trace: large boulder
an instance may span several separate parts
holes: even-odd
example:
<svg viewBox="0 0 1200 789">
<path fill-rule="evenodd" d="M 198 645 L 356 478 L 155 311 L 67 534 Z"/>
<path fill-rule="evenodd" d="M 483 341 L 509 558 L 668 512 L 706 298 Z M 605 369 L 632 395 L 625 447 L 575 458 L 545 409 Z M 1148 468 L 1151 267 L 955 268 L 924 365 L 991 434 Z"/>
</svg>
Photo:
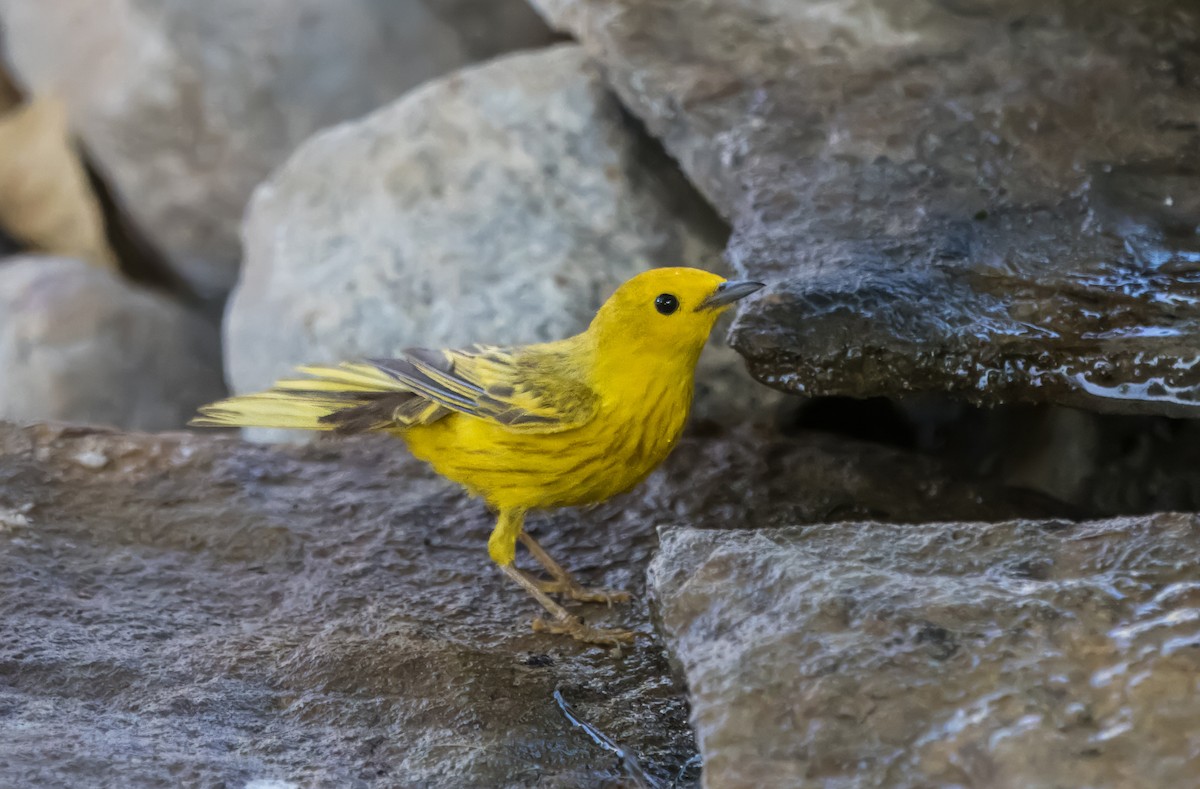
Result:
<svg viewBox="0 0 1200 789">
<path fill-rule="evenodd" d="M 959 0 L 779 2 L 760 0 L 533 0 L 556 24 L 573 32 L 602 63 L 615 89 L 735 228 L 729 257 L 742 272 L 773 286 L 745 304 L 733 340 L 759 378 L 795 393 L 864 396 L 948 390 L 979 402 L 1051 402 L 1104 411 L 1192 416 L 1200 413 L 1200 290 L 1197 285 L 1200 127 L 1200 60 L 1195 56 L 1200 9 L 1186 0 L 1132 6 L 1123 0 Z"/>
<path fill-rule="evenodd" d="M 161 294 L 132 285 L 115 274 L 74 259 L 31 256 L 0 261 L 0 418 L 22 422 L 57 420 L 152 430 L 180 427 L 193 415 L 197 406 L 223 394 L 217 327 Z"/>
<path fill-rule="evenodd" d="M 664 155 L 633 127 L 579 46 L 564 45 L 534 53 L 513 55 L 432 82 L 366 118 L 325 131 L 304 145 L 253 197 L 244 228 L 246 263 L 226 316 L 225 339 L 228 379 L 238 393 L 263 388 L 297 364 L 396 354 L 408 347 L 524 343 L 558 339 L 584 329 L 602 300 L 625 279 L 652 265 L 713 265 L 726 231 Z M 717 348 L 699 378 L 718 395 L 700 400 L 700 410 L 710 412 L 729 402 L 753 412 L 769 399 L 770 391 L 749 379 L 735 353 Z"/>
<path fill-rule="evenodd" d="M 17 77 L 35 94 L 54 93 L 67 101 L 72 124 L 117 196 L 152 241 L 203 291 L 221 291 L 233 285 L 239 259 L 237 229 L 251 190 L 301 142 L 321 127 L 368 112 L 427 79 L 474 60 L 514 48 L 543 44 L 550 34 L 522 0 L 403 0 L 58 0 L 48 3 L 0 0 L 0 23 L 4 49 Z"/>
<path fill-rule="evenodd" d="M 1200 516 L 1166 514 L 1077 524 L 1060 521 L 903 525 L 851 522 L 752 531 L 667 528 L 648 576 L 668 647 L 682 666 L 692 697 L 692 718 L 704 764 L 704 785 L 725 788 L 819 786 L 1180 787 L 1193 785 L 1200 767 Z"/>
<path fill-rule="evenodd" d="M 6 726 L 0 781 L 5 786 L 258 786 L 634 786 L 631 763 L 606 753 L 562 715 L 553 695 L 557 689 L 582 720 L 613 739 L 664 785 L 683 773 L 694 752 L 683 688 L 672 679 L 642 593 L 657 523 L 777 525 L 801 518 L 862 513 L 853 504 L 902 518 L 927 518 L 943 512 L 967 519 L 1045 514 L 1005 491 L 957 482 L 929 460 L 881 448 L 817 437 L 795 442 L 751 433 L 688 439 L 644 488 L 596 509 L 538 515 L 529 524 L 550 551 L 588 583 L 630 588 L 638 597 L 630 606 L 580 608 L 600 625 L 629 625 L 648 639 L 621 657 L 529 630 L 535 604 L 491 566 L 485 546 L 493 520 L 484 507 L 426 471 L 392 439 L 380 436 L 285 449 L 248 445 L 215 433 L 147 435 L 0 425 L 0 702 Z"/>
</svg>

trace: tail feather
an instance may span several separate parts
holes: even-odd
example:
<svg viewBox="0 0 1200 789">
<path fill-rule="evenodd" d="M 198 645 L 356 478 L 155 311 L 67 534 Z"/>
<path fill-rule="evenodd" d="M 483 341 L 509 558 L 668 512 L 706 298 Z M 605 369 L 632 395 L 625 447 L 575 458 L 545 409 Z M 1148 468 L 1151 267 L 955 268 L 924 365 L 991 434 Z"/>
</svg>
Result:
<svg viewBox="0 0 1200 789">
<path fill-rule="evenodd" d="M 393 377 L 367 363 L 345 363 L 338 367 L 306 366 L 297 369 L 309 378 L 289 378 L 278 381 L 267 391 L 232 397 L 201 407 L 198 415 L 188 425 L 210 427 L 263 427 L 348 432 L 394 428 L 432 421 L 443 414 L 436 404 L 428 403 L 405 388 Z"/>
<path fill-rule="evenodd" d="M 395 377 L 387 374 L 375 366 L 365 363 L 344 363 L 338 367 L 331 367 L 308 365 L 298 367 L 296 371 L 311 377 L 301 379 L 295 378 L 279 380 L 273 387 L 277 389 L 316 391 L 353 392 L 408 392 L 409 390 L 401 387 Z"/>
<path fill-rule="evenodd" d="M 229 398 L 201 407 L 198 416 L 188 423 L 192 426 L 219 427 L 262 427 L 319 430 L 331 430 L 336 426 L 324 419 L 347 406 L 346 402 L 330 398 L 300 397 L 272 390 L 265 392 Z"/>
</svg>

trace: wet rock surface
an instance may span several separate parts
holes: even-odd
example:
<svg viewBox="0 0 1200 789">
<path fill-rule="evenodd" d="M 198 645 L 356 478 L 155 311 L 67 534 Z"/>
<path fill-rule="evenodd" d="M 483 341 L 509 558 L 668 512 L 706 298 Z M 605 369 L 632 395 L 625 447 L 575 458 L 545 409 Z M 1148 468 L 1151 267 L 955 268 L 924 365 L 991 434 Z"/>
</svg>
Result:
<svg viewBox="0 0 1200 789">
<path fill-rule="evenodd" d="M 475 343 L 520 344 L 560 339 L 585 329 L 602 301 L 622 282 L 651 265 L 709 265 L 718 259 L 727 230 L 658 148 L 633 126 L 579 46 L 565 45 L 502 58 L 430 83 L 364 119 L 339 126 L 308 141 L 254 196 L 244 228 L 247 257 L 226 320 L 226 353 L 230 384 L 238 394 L 262 389 L 300 364 L 397 355 L 409 347 L 460 347 Z M 746 415 L 778 401 L 778 395 L 747 376 L 742 358 L 722 345 L 707 352 L 698 376 L 697 409 L 706 416 L 735 409 Z"/>
<path fill-rule="evenodd" d="M 1200 773 L 1200 520 L 1195 515 L 1162 514 L 1073 525 L 1062 521 L 898 525 L 845 523 L 743 532 L 666 528 L 649 579 L 669 645 L 685 669 L 707 787 L 862 786 L 1184 787 Z"/>
<path fill-rule="evenodd" d="M 295 449 L 249 445 L 224 436 L 185 434 L 141 435 L 41 426 L 23 429 L 0 426 L 0 703 L 7 724 L 0 782 L 6 785 L 238 785 L 262 779 L 317 786 L 472 785 L 592 785 L 629 780 L 629 769 L 564 719 L 552 695 L 558 689 L 579 716 L 627 748 L 653 779 L 695 781 L 684 767 L 693 753 L 685 696 L 672 677 L 649 620 L 643 578 L 661 524 L 776 526 L 824 517 L 981 518 L 1045 515 L 1048 507 L 1001 490 L 957 484 L 932 462 L 878 447 L 812 436 L 796 442 L 739 433 L 686 439 L 667 465 L 635 493 L 588 512 L 563 512 L 532 517 L 531 530 L 584 581 L 634 590 L 639 600 L 629 607 L 583 609 L 598 624 L 632 626 L 649 640 L 620 657 L 529 631 L 534 605 L 490 568 L 484 547 L 493 521 L 483 508 L 429 473 L 390 439 L 327 442 Z"/>
<path fill-rule="evenodd" d="M 534 0 L 553 23 L 576 34 L 602 63 L 614 88 L 735 227 L 729 256 L 741 271 L 774 286 L 743 308 L 732 339 L 760 379 L 796 393 L 866 396 L 911 391 L 952 391 L 979 402 L 1054 402 L 1103 411 L 1194 416 L 1200 403 L 1200 360 L 1195 351 L 1200 321 L 1200 242 L 1195 220 L 1200 206 L 1198 12 L 1191 3 L 1051 2 L 835 0 L 795 3 L 760 0 Z"/>
<path fill-rule="evenodd" d="M 0 9 L 6 55 L 14 74 L 32 94 L 52 93 L 66 100 L 74 130 L 79 133 L 102 173 L 145 234 L 201 292 L 224 292 L 234 284 L 239 259 L 238 226 L 251 191 L 302 141 L 321 128 L 374 109 L 424 81 L 469 62 L 520 47 L 542 45 L 551 35 L 522 0 L 253 0 L 223 0 L 202 3 L 174 0 L 62 0 L 52 3 L 1 0 Z"/>
<path fill-rule="evenodd" d="M 139 429 L 169 429 L 183 426 L 198 406 L 224 394 L 217 327 L 158 292 L 132 285 L 115 274 L 75 259 L 32 255 L 0 259 L 0 419 L 17 421 L 60 420 Z"/>
</svg>

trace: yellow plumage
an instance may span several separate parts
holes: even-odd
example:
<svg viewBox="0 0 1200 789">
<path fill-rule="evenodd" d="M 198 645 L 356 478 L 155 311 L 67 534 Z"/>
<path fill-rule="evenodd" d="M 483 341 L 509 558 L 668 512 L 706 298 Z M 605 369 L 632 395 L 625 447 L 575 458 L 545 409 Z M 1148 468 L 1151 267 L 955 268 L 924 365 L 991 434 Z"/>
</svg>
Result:
<svg viewBox="0 0 1200 789">
<path fill-rule="evenodd" d="M 200 416 L 189 422 L 193 426 L 222 427 L 249 426 L 317 430 L 334 430 L 338 425 L 325 419 L 355 403 L 353 397 L 356 393 L 367 396 L 359 399 L 359 404 L 369 401 L 371 395 L 388 392 L 407 393 L 407 389 L 372 365 L 360 363 L 344 363 L 337 367 L 309 365 L 299 367 L 296 371 L 312 377 L 303 379 L 285 379 L 277 381 L 268 391 L 231 398 L 202 407 Z"/>
<path fill-rule="evenodd" d="M 625 631 L 603 631 L 587 627 L 546 596 L 547 590 L 581 600 L 621 599 L 621 594 L 586 591 L 521 530 L 527 510 L 598 503 L 629 489 L 646 477 L 668 454 L 682 432 L 691 402 L 695 364 L 718 315 L 734 301 L 761 287 L 758 283 L 735 283 L 696 269 L 667 268 L 648 271 L 628 281 L 602 306 L 586 332 L 557 342 L 510 348 L 480 346 L 459 350 L 410 350 L 404 357 L 298 368 L 305 377 L 280 380 L 266 392 L 234 397 L 204 407 L 192 424 L 206 426 L 254 426 L 354 432 L 381 430 L 402 437 L 414 455 L 430 463 L 436 471 L 486 500 L 500 515 L 487 547 L 493 560 L 555 615 L 553 623 L 535 622 L 540 628 L 599 643 L 618 643 L 630 637 Z M 538 583 L 513 567 L 517 540 L 522 540 L 556 580 Z"/>
</svg>

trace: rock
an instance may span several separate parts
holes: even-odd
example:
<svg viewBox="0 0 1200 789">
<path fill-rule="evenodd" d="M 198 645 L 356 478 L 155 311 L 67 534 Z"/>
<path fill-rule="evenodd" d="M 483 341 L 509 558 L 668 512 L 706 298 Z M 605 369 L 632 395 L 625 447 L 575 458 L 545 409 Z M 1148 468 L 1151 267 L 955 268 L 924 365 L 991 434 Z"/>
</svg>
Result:
<svg viewBox="0 0 1200 789">
<path fill-rule="evenodd" d="M 1200 770 L 1200 602 L 1194 569 L 1200 559 L 1200 517 L 1165 514 L 1072 525 L 1057 521 L 897 525 L 846 523 L 749 532 L 667 528 L 649 575 L 668 645 L 685 669 L 707 787 L 836 786 L 1188 786 Z"/>
<path fill-rule="evenodd" d="M 88 180 L 84 165 L 69 136 L 65 109 L 60 102 L 43 97 L 28 104 L 0 112 L 0 228 L 27 247 L 53 256 L 78 258 L 97 266 L 113 269 L 119 268 L 116 256 L 106 240 L 102 208 Z"/>
<path fill-rule="evenodd" d="M 884 0 L 772 3 L 741 0 L 533 0 L 555 24 L 574 33 L 601 62 L 614 88 L 735 228 L 728 255 L 740 272 L 773 285 L 743 307 L 732 340 L 759 379 L 795 393 L 864 396 L 948 390 L 980 403 L 1050 402 L 1103 411 L 1191 416 L 1200 413 L 1199 292 L 1197 286 L 1200 126 L 1200 62 L 1195 55 L 1200 11 L 1182 0 L 1134 9 L 1117 0 L 1082 5 L 1071 0 L 921 0 L 901 6 Z"/>
<path fill-rule="evenodd" d="M 58 420 L 145 429 L 164 429 L 182 426 L 199 405 L 223 394 L 217 328 L 164 296 L 129 284 L 114 274 L 73 259 L 30 256 L 0 260 L 0 418 L 19 421 Z"/>
<path fill-rule="evenodd" d="M 634 130 L 578 46 L 565 45 L 533 53 L 512 55 L 431 83 L 360 121 L 340 126 L 312 138 L 254 195 L 243 232 L 247 254 L 243 275 L 226 315 L 225 339 L 228 379 L 238 394 L 261 389 L 299 364 L 399 354 L 404 348 L 526 343 L 559 339 L 584 329 L 602 301 L 623 281 L 650 265 L 711 264 L 726 231 L 657 148 Z M 737 355 L 718 351 L 707 359 L 700 379 L 718 395 L 700 400 L 699 411 L 711 415 L 733 401 L 757 411 L 773 400 L 769 390 L 751 381 Z"/>
<path fill-rule="evenodd" d="M 147 435 L 0 425 L 0 706 L 7 716 L 0 785 L 245 785 L 256 780 L 319 786 L 593 786 L 625 778 L 624 766 L 561 716 L 552 694 L 558 689 L 579 716 L 630 751 L 649 774 L 668 783 L 694 753 L 683 690 L 673 679 L 649 621 L 643 581 L 660 523 L 776 525 L 815 515 L 885 510 L 884 516 L 974 518 L 1045 514 L 1044 505 L 1011 498 L 1005 491 L 955 482 L 927 458 L 814 436 L 795 442 L 748 432 L 689 437 L 644 488 L 596 509 L 537 515 L 529 523 L 550 551 L 587 582 L 632 589 L 639 598 L 631 606 L 585 608 L 583 614 L 603 625 L 629 624 L 651 640 L 620 657 L 528 630 L 534 605 L 490 566 L 484 546 L 493 520 L 485 509 L 427 471 L 392 440 L 381 436 L 287 448 L 248 445 L 215 433 Z"/>
<path fill-rule="evenodd" d="M 121 202 L 174 263 L 201 291 L 224 291 L 234 284 L 239 256 L 237 229 L 250 193 L 302 141 L 320 128 L 367 112 L 420 83 L 474 59 L 547 41 L 550 34 L 521 0 L 394 2 L 390 0 L 221 0 L 204 4 L 166 0 L 65 0 L 53 3 L 0 0 L 0 28 L 7 30 L 4 45 L 15 75 L 36 94 L 55 93 L 67 101 L 72 123 Z"/>
</svg>

